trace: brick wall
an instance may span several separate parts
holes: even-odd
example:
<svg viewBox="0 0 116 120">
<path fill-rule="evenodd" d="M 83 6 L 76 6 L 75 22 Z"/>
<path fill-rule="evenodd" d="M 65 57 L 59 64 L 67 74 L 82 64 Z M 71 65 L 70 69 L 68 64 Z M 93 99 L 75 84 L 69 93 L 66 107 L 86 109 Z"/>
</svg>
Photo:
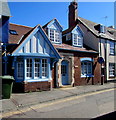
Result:
<svg viewBox="0 0 116 120">
<path fill-rule="evenodd" d="M 85 85 L 87 85 L 92 84 L 90 85 L 94 84 L 98 84 L 101 83 L 101 65 L 97 62 L 98 56 L 98 54 L 93 53 L 75 52 L 67 51 L 59 50 L 59 52 L 64 53 L 62 52 L 66 53 L 70 53 L 69 52 L 74 54 L 74 86 Z M 80 59 L 83 58 L 87 58 L 85 57 L 94 59 L 93 66 L 93 73 L 94 77 L 83 77 L 82 79 L 81 74 L 81 63 Z M 54 70 L 53 73 L 55 76 Z M 71 69 L 70 67 L 69 69 Z"/>
<path fill-rule="evenodd" d="M 20 92 L 18 93 L 23 92 L 29 92 L 32 91 L 30 92 L 39 91 L 45 91 L 43 90 L 47 91 L 45 90 L 50 90 L 50 82 L 46 81 L 44 82 L 35 82 L 21 83 L 14 83 L 13 92 Z"/>
</svg>

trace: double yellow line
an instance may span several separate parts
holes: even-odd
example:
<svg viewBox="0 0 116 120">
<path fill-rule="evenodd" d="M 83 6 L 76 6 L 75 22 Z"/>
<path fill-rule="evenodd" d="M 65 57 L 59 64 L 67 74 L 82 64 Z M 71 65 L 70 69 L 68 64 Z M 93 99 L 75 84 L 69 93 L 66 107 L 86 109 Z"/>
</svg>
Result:
<svg viewBox="0 0 116 120">
<path fill-rule="evenodd" d="M 57 104 L 70 101 L 72 100 L 79 99 L 85 97 L 94 95 L 99 94 L 106 92 L 107 92 L 111 91 L 116 90 L 116 88 L 111 88 L 113 89 L 109 89 L 95 92 L 87 93 L 82 95 L 70 97 L 69 98 L 65 98 L 58 100 L 47 103 L 44 103 L 31 106 L 27 108 L 16 110 L 18 111 L 13 111 L 6 113 L 5 113 L 1 115 L 0 114 L 0 118 L 6 118 L 13 115 L 20 114 L 33 110 L 42 108 L 51 106 Z"/>
</svg>

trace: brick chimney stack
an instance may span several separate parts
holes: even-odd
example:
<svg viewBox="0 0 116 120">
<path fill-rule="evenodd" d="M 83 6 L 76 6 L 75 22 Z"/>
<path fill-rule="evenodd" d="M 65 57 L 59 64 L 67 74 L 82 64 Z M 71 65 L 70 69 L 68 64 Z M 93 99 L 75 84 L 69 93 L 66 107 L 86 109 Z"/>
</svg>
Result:
<svg viewBox="0 0 116 120">
<path fill-rule="evenodd" d="M 76 24 L 76 20 L 78 16 L 77 15 L 77 8 L 78 6 L 76 0 L 72 0 L 74 1 L 70 3 L 69 8 L 68 20 L 69 28 L 75 25 Z"/>
</svg>

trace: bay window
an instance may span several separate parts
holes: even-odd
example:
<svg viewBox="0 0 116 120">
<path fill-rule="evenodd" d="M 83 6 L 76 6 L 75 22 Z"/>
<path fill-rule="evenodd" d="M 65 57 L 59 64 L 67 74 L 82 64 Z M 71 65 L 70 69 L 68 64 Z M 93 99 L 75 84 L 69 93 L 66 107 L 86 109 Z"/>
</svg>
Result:
<svg viewBox="0 0 116 120">
<path fill-rule="evenodd" d="M 27 58 L 26 61 L 26 79 L 37 79 L 48 78 L 49 77 L 48 72 L 48 67 L 49 67 L 48 63 L 48 59 L 34 58 Z"/>
</svg>

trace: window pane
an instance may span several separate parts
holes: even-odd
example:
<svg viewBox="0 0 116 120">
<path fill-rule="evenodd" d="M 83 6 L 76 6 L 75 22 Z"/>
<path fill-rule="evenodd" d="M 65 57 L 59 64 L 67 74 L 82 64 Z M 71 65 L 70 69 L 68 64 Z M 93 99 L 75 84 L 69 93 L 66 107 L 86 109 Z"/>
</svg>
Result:
<svg viewBox="0 0 116 120">
<path fill-rule="evenodd" d="M 59 31 L 55 31 L 55 42 L 60 42 L 60 35 Z"/>
<path fill-rule="evenodd" d="M 114 50 L 115 52 L 114 47 L 115 47 L 114 42 L 110 42 L 110 54 L 114 55 Z"/>
<path fill-rule="evenodd" d="M 74 45 L 78 46 L 82 46 L 82 39 L 80 35 L 76 34 L 74 34 Z"/>
<path fill-rule="evenodd" d="M 26 77 L 32 77 L 32 59 L 26 59 L 26 71 L 27 69 L 26 73 Z"/>
<path fill-rule="evenodd" d="M 53 41 L 54 41 L 54 30 L 50 29 L 50 40 Z"/>
<path fill-rule="evenodd" d="M 35 77 L 40 77 L 40 59 L 38 59 L 36 58 L 34 62 L 35 75 Z"/>
<path fill-rule="evenodd" d="M 74 45 L 78 45 L 77 39 L 78 41 L 77 34 L 74 34 Z"/>
<path fill-rule="evenodd" d="M 115 64 L 113 63 L 109 63 L 109 76 L 115 76 Z"/>
<path fill-rule="evenodd" d="M 19 59 L 21 60 L 18 60 L 17 67 L 17 77 L 20 79 L 24 78 L 23 77 L 23 59 Z"/>
<path fill-rule="evenodd" d="M 42 77 L 47 77 L 47 71 L 48 67 L 47 63 L 47 59 L 42 59 Z"/>
<path fill-rule="evenodd" d="M 81 63 L 81 74 L 84 75 L 88 75 L 92 74 L 92 62 L 84 61 Z"/>
</svg>

